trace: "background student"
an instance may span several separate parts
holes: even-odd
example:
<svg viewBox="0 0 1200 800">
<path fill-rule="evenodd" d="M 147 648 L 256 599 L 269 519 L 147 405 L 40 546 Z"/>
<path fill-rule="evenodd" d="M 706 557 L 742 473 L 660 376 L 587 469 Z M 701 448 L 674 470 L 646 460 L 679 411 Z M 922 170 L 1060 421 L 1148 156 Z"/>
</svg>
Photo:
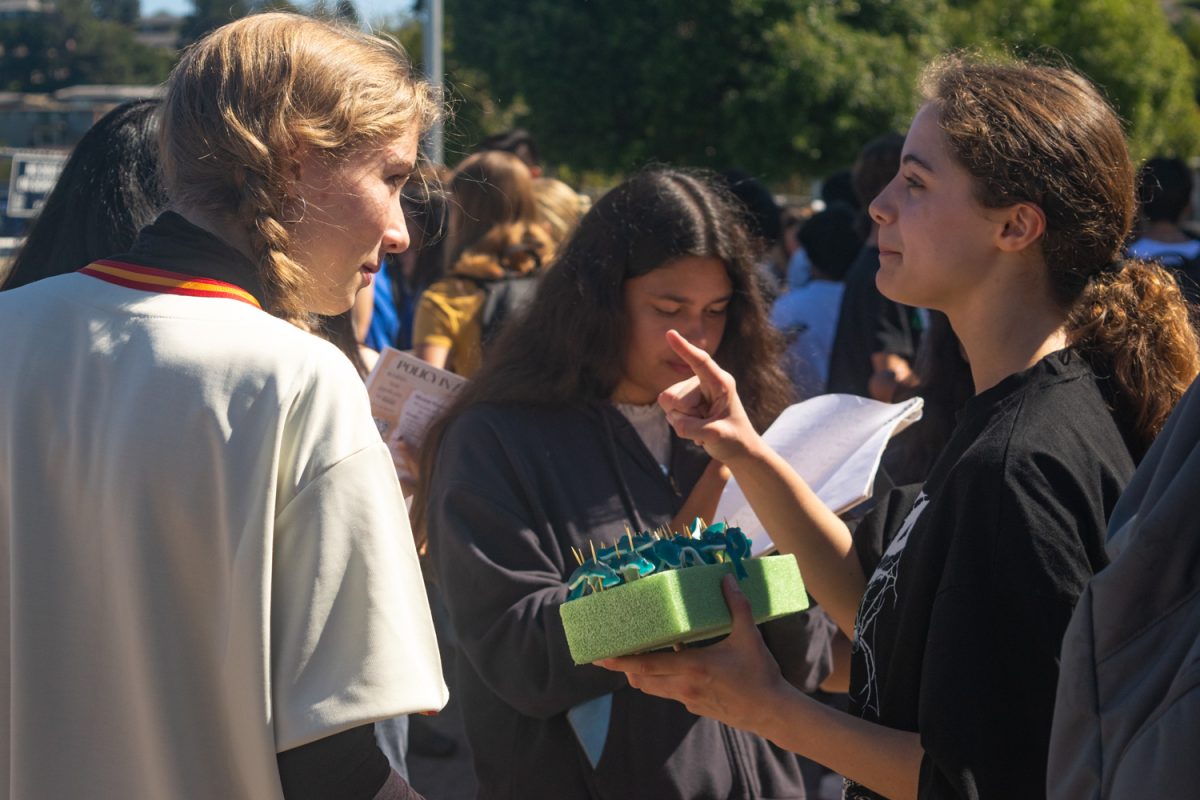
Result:
<svg viewBox="0 0 1200 800">
<path fill-rule="evenodd" d="M 429 547 L 459 644 L 455 676 L 482 797 L 667 798 L 804 797 L 803 780 L 795 759 L 759 738 L 692 715 L 677 705 L 631 691 L 621 676 L 572 662 L 559 614 L 576 561 L 570 551 L 610 543 L 633 531 L 669 524 L 678 530 L 699 514 L 710 520 L 725 478 L 700 448 L 674 435 L 655 399 L 688 369 L 662 339 L 671 326 L 738 375 L 752 422 L 763 428 L 787 405 L 791 389 L 779 366 L 780 338 L 767 322 L 746 234 L 726 197 L 696 177 L 665 170 L 640 174 L 598 200 L 546 275 L 529 311 L 506 327 L 487 361 L 427 439 L 423 480 Z M 818 616 L 801 615 L 767 633 L 796 684 L 813 689 L 827 674 L 831 625 Z"/>
<path fill-rule="evenodd" d="M 533 280 L 553 254 L 551 239 L 541 225 L 530 170 L 517 156 L 497 149 L 471 155 L 458 166 L 450 183 L 451 196 L 449 238 L 446 244 L 446 276 L 426 288 L 419 299 L 414 317 L 413 352 L 419 358 L 469 378 L 482 364 L 484 346 L 499 330 L 504 317 L 526 302 L 536 286 Z M 492 314 L 500 297 L 506 294 L 512 296 L 511 302 L 499 304 L 499 317 Z"/>
</svg>

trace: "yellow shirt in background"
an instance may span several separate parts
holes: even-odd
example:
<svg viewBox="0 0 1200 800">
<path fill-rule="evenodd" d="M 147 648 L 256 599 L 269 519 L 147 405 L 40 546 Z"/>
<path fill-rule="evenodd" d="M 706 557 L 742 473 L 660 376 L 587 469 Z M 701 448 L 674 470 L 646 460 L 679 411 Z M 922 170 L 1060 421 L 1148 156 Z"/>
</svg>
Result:
<svg viewBox="0 0 1200 800">
<path fill-rule="evenodd" d="M 449 348 L 447 369 L 465 377 L 470 377 L 479 369 L 482 359 L 480 310 L 486 293 L 472 280 L 452 276 L 435 282 L 423 292 L 415 312 L 413 342 L 414 346 L 427 345 Z"/>
</svg>

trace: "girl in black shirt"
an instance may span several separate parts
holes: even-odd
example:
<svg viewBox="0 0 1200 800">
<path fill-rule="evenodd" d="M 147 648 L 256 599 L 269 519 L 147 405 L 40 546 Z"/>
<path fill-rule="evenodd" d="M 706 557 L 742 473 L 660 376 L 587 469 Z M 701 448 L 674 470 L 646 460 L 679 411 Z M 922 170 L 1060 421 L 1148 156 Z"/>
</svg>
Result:
<svg viewBox="0 0 1200 800">
<path fill-rule="evenodd" d="M 1133 170 L 1118 119 L 1090 83 L 1070 70 L 1021 64 L 968 62 L 953 57 L 930 66 L 921 82 L 925 100 L 907 136 L 899 173 L 870 206 L 879 230 L 881 292 L 897 302 L 940 310 L 948 316 L 970 362 L 976 392 L 923 487 L 894 493 L 866 519 L 856 539 L 746 423 L 731 379 L 682 339 L 671 340 L 697 373 L 660 398 L 679 434 L 694 439 L 732 470 L 780 549 L 796 553 L 813 596 L 853 638 L 850 717 L 819 705 L 787 685 L 758 639 L 745 600 L 730 581 L 725 587 L 736 625 L 728 641 L 706 649 L 614 659 L 604 665 L 628 672 L 631 683 L 650 693 L 682 700 L 689 709 L 750 730 L 847 775 L 847 797 L 1037 797 L 1045 794 L 1045 767 L 1061 636 L 1083 584 L 1104 562 L 1105 520 L 1140 457 L 1197 370 L 1197 346 L 1179 290 L 1169 275 L 1153 265 L 1118 260 L 1135 210 Z"/>
</svg>

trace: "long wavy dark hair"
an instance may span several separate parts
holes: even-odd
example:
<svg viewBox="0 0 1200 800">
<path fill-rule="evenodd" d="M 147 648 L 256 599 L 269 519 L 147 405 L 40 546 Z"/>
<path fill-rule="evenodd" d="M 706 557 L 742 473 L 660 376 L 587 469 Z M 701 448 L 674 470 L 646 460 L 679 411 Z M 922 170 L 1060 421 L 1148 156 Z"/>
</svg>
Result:
<svg viewBox="0 0 1200 800">
<path fill-rule="evenodd" d="M 636 175 L 610 191 L 587 213 L 544 277 L 530 306 L 502 329 L 483 366 L 427 435 L 422 451 L 421 486 L 429 486 L 436 454 L 446 429 L 461 412 L 481 402 L 554 406 L 609 399 L 623 375 L 630 325 L 623 301 L 623 282 L 649 273 L 677 259 L 691 256 L 716 258 L 725 264 L 733 289 L 724 336 L 713 357 L 736 378 L 739 394 L 755 427 L 762 430 L 793 400 L 791 384 L 781 368 L 782 339 L 769 323 L 759 288 L 749 240 L 729 195 L 701 175 L 656 168 Z M 423 528 L 424 503 L 417 503 L 417 530 Z"/>
<path fill-rule="evenodd" d="M 159 100 L 146 99 L 120 104 L 95 123 L 76 145 L 38 216 L 33 223 L 2 289 L 13 289 L 41 279 L 79 270 L 95 259 L 124 252 L 132 244 L 139 229 L 152 221 L 167 205 L 167 196 L 160 177 L 157 142 Z"/>
</svg>

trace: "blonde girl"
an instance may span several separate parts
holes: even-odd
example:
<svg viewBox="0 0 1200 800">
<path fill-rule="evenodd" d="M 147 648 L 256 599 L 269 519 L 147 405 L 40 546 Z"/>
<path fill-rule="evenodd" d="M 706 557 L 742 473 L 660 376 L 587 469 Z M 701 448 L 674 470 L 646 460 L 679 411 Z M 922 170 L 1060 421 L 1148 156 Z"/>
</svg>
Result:
<svg viewBox="0 0 1200 800">
<path fill-rule="evenodd" d="M 0 549 L 0 573 L 6 589 L 0 615 L 0 681 L 13 701 L 0 704 L 0 768 L 7 797 L 399 798 L 412 794 L 374 745 L 372 721 L 443 705 L 447 696 L 403 502 L 388 453 L 372 423 L 362 384 L 341 352 L 307 332 L 310 315 L 344 313 L 387 255 L 409 244 L 398 196 L 415 162 L 418 136 L 438 114 L 438 103 L 396 46 L 354 30 L 289 14 L 262 14 L 220 28 L 187 51 L 169 81 L 159 130 L 170 210 L 142 231 L 130 250 L 0 296 Z"/>
</svg>

